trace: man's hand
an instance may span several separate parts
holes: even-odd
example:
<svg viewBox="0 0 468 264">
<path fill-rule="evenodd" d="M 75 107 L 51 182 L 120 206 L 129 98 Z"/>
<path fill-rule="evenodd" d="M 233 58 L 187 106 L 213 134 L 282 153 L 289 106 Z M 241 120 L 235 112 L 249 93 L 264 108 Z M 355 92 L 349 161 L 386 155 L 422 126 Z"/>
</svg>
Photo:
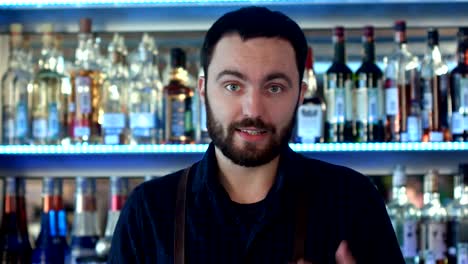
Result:
<svg viewBox="0 0 468 264">
<path fill-rule="evenodd" d="M 335 255 L 336 263 L 339 264 L 356 264 L 356 262 L 353 257 L 346 241 L 342 241 L 339 246 L 337 250 Z"/>
<path fill-rule="evenodd" d="M 349 249 L 348 245 L 346 241 L 342 241 L 339 246 L 335 254 L 336 263 L 339 264 L 356 264 L 356 262 L 353 257 Z M 313 264 L 303 259 L 299 259 L 296 263 L 289 263 L 292 264 Z"/>
</svg>

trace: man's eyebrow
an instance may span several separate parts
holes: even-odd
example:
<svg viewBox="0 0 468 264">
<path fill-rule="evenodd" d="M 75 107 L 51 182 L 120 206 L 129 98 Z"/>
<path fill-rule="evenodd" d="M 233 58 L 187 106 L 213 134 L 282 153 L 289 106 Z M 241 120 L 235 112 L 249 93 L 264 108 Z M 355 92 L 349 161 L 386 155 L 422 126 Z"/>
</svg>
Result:
<svg viewBox="0 0 468 264">
<path fill-rule="evenodd" d="M 244 75 L 238 71 L 234 70 L 224 70 L 217 74 L 216 81 L 219 81 L 219 79 L 226 75 L 231 75 L 236 77 L 242 80 L 246 80 L 247 79 L 245 75 Z"/>
<path fill-rule="evenodd" d="M 264 79 L 265 82 L 270 81 L 276 79 L 283 79 L 287 82 L 290 87 L 292 87 L 292 80 L 285 74 L 280 72 L 276 72 L 274 73 L 268 74 Z"/>
</svg>

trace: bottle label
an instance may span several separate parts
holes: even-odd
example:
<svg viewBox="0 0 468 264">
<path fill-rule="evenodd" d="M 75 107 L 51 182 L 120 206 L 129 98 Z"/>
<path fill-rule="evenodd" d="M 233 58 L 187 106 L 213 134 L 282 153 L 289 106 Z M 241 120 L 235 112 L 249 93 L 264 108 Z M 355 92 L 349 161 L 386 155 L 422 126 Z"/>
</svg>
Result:
<svg viewBox="0 0 468 264">
<path fill-rule="evenodd" d="M 316 138 L 321 138 L 323 129 L 322 128 L 323 124 L 322 109 L 320 105 L 309 104 L 305 104 L 300 106 L 298 110 L 298 121 L 297 125 L 298 131 L 298 136 L 302 139 L 302 143 L 311 142 L 315 142 Z"/>
<path fill-rule="evenodd" d="M 47 136 L 47 120 L 43 118 L 33 119 L 32 130 L 33 128 L 33 137 L 36 139 L 45 139 Z"/>
<path fill-rule="evenodd" d="M 75 92 L 76 98 L 76 103 L 75 107 L 76 111 L 77 112 L 81 114 L 90 114 L 92 110 L 91 103 L 91 81 L 89 77 L 76 77 L 75 82 L 76 91 Z"/>
<path fill-rule="evenodd" d="M 18 138 L 22 138 L 26 137 L 27 133 L 28 121 L 27 107 L 25 103 L 24 102 L 20 102 L 17 106 L 16 113 L 16 137 Z"/>
<path fill-rule="evenodd" d="M 445 241 L 446 237 L 446 226 L 444 223 L 436 222 L 429 222 L 428 225 L 427 235 L 428 241 L 428 247 L 429 251 L 433 252 L 434 256 L 436 260 L 444 259 L 445 258 L 445 254 L 447 250 Z"/>
<path fill-rule="evenodd" d="M 345 105 L 346 99 L 345 89 L 341 88 L 337 88 L 336 90 L 335 88 L 335 119 L 337 124 L 344 124 L 346 111 Z"/>
<path fill-rule="evenodd" d="M 415 116 L 408 116 L 407 119 L 407 127 L 408 141 L 413 142 L 417 142 L 421 140 L 421 136 L 422 132 L 421 127 L 421 123 L 419 118 Z"/>
<path fill-rule="evenodd" d="M 415 257 L 417 254 L 417 221 L 413 220 L 408 220 L 404 222 L 403 231 L 403 235 L 402 252 L 404 257 L 406 258 L 411 257 Z"/>
<path fill-rule="evenodd" d="M 452 124 L 451 131 L 452 129 L 452 134 L 463 134 L 464 128 L 464 119 L 462 115 L 458 112 L 453 112 L 452 115 L 451 126 Z"/>
<path fill-rule="evenodd" d="M 8 106 L 4 106 L 3 109 L 2 115 L 3 125 L 3 138 L 11 140 L 14 139 L 15 135 L 15 129 L 14 112 L 12 111 L 12 107 Z"/>
<path fill-rule="evenodd" d="M 60 125 L 59 124 L 59 115 L 56 102 L 51 104 L 49 104 L 48 115 L 48 128 L 47 130 L 48 134 L 48 138 L 53 139 L 55 139 L 59 137 L 59 130 Z"/>
<path fill-rule="evenodd" d="M 463 125 L 464 131 L 468 131 L 468 114 L 465 114 L 463 117 Z"/>
<path fill-rule="evenodd" d="M 463 108 L 465 113 L 468 112 L 468 78 L 461 78 L 459 79 L 460 99 L 460 107 L 462 107 Z"/>
<path fill-rule="evenodd" d="M 185 113 L 187 109 L 186 108 L 186 103 L 184 99 L 180 99 L 175 96 L 169 96 L 167 100 L 168 100 L 167 108 L 168 118 L 166 122 L 169 127 L 169 138 L 176 137 L 176 138 L 185 136 L 185 127 L 186 117 Z"/>
<path fill-rule="evenodd" d="M 432 131 L 429 134 L 429 141 L 432 142 L 442 142 L 443 140 L 443 134 L 442 132 Z"/>
<path fill-rule="evenodd" d="M 150 129 L 155 127 L 155 114 L 151 113 L 147 112 L 149 113 L 139 112 L 141 113 L 130 113 L 130 128 L 132 129 L 139 128 L 143 128 Z"/>
<path fill-rule="evenodd" d="M 102 128 L 124 128 L 125 126 L 125 117 L 123 113 L 104 113 L 103 118 Z"/>
<path fill-rule="evenodd" d="M 90 128 L 86 126 L 75 126 L 73 129 L 74 136 L 77 137 L 89 137 L 90 133 Z"/>
<path fill-rule="evenodd" d="M 106 135 L 104 137 L 104 144 L 109 145 L 115 145 L 120 143 L 120 138 L 118 134 L 113 133 L 109 133 L 108 129 L 107 131 L 106 129 Z"/>
<path fill-rule="evenodd" d="M 385 89 L 385 94 L 386 110 L 386 114 L 389 115 L 397 115 L 399 111 L 398 96 L 398 88 L 394 87 L 390 88 Z"/>
<path fill-rule="evenodd" d="M 357 110 L 352 108 L 355 107 L 356 98 L 354 97 L 354 93 L 352 92 L 353 84 L 352 80 L 349 79 L 345 81 L 345 85 L 344 89 L 345 93 L 345 113 L 344 113 L 346 122 L 347 121 L 353 121 L 355 117 L 354 115 L 356 111 Z"/>
<path fill-rule="evenodd" d="M 371 102 L 370 101 L 368 97 L 368 89 L 364 87 L 360 87 L 360 88 L 354 90 L 355 103 L 356 107 L 355 116 L 357 121 L 359 121 L 363 123 L 367 123 L 369 115 L 369 111 L 370 105 L 367 104 Z"/>
<path fill-rule="evenodd" d="M 378 88 L 369 88 L 371 89 L 367 89 L 368 93 L 368 122 L 371 124 L 377 124 L 380 117 L 379 110 L 379 93 Z"/>
<path fill-rule="evenodd" d="M 422 125 L 424 129 L 426 129 L 430 127 L 431 120 L 432 116 L 433 106 L 433 98 L 432 93 L 428 92 L 425 92 L 423 96 L 423 100 L 422 119 Z"/>
<path fill-rule="evenodd" d="M 327 108 L 327 112 L 326 110 L 327 115 L 326 119 L 328 120 L 326 121 L 332 124 L 336 123 L 337 121 L 335 117 L 336 116 L 335 111 L 336 113 L 336 109 L 335 100 L 336 102 L 335 95 L 335 89 L 326 89 L 325 93 L 325 97 Z"/>
</svg>

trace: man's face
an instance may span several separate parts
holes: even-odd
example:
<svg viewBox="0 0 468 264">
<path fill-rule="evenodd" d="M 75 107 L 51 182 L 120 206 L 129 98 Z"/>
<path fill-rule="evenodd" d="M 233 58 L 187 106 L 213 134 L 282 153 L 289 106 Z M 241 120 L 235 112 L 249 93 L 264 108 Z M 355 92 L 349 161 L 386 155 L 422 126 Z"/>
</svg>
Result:
<svg viewBox="0 0 468 264">
<path fill-rule="evenodd" d="M 296 65 L 294 49 L 287 41 L 277 38 L 270 38 L 260 37 L 243 41 L 238 34 L 231 34 L 222 38 L 215 47 L 208 70 L 208 80 L 201 79 L 199 83 L 200 92 L 205 99 L 207 111 L 207 127 L 210 135 L 216 147 L 228 158 L 234 163 L 242 166 L 251 167 L 259 166 L 267 163 L 279 155 L 280 150 L 289 140 L 294 122 L 294 117 L 298 101 L 302 102 L 303 91 L 299 99 L 299 76 Z"/>
</svg>

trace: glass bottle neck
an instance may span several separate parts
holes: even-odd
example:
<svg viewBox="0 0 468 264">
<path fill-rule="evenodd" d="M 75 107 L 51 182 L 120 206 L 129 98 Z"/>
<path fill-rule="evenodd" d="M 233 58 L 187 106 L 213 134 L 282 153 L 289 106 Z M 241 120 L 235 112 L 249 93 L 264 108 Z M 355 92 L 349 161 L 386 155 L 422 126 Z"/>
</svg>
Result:
<svg viewBox="0 0 468 264">
<path fill-rule="evenodd" d="M 374 63 L 376 59 L 375 52 L 375 43 L 372 39 L 372 41 L 368 41 L 364 42 L 363 46 L 364 46 L 363 62 L 366 63 Z"/>
<path fill-rule="evenodd" d="M 462 65 L 468 65 L 468 48 L 463 45 L 459 45 L 458 51 L 457 55 L 458 63 Z"/>
<path fill-rule="evenodd" d="M 346 63 L 345 52 L 345 45 L 344 40 L 337 40 L 334 44 L 334 57 L 333 62 L 336 63 L 341 63 L 345 64 Z"/>
</svg>

